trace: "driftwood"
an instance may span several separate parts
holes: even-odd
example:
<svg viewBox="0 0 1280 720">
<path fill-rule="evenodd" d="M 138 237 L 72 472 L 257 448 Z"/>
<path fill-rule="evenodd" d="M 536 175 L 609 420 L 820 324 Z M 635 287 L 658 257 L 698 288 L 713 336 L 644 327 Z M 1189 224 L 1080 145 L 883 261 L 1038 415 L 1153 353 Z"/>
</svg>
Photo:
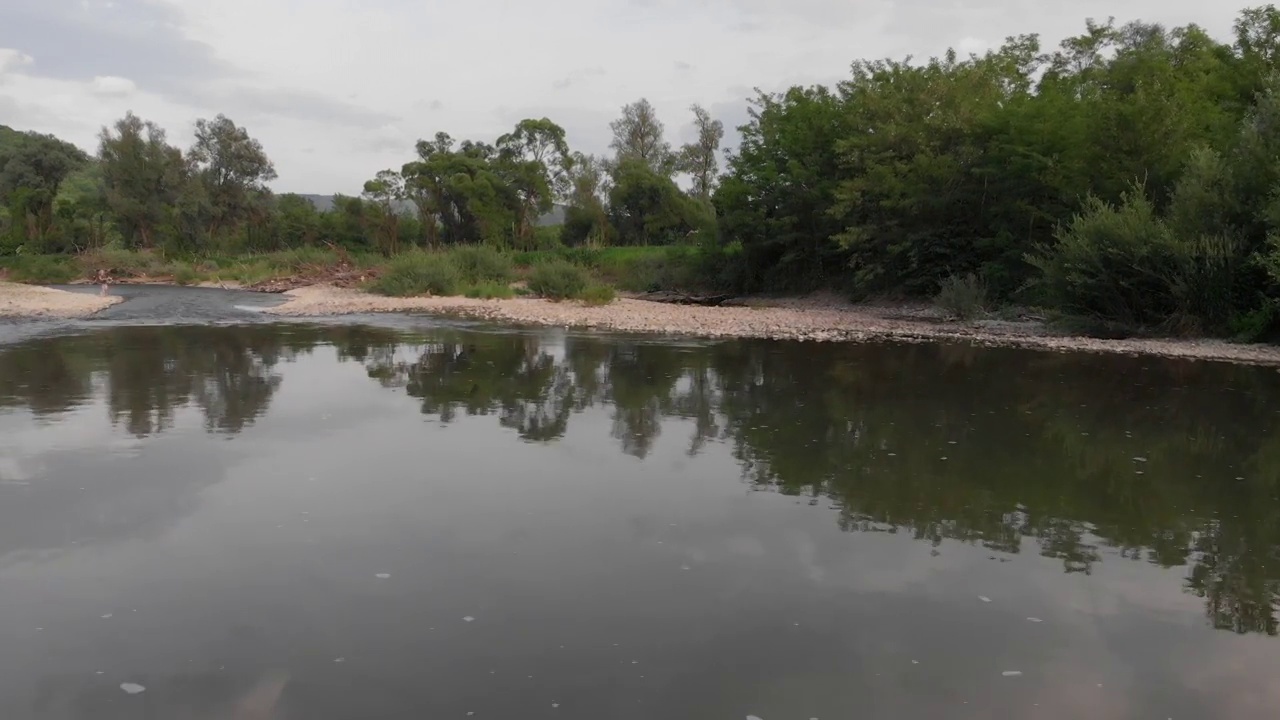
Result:
<svg viewBox="0 0 1280 720">
<path fill-rule="evenodd" d="M 733 298 L 729 294 L 706 295 L 695 295 L 672 291 L 653 291 L 636 296 L 639 299 L 654 302 L 684 305 L 718 306 Z"/>
</svg>

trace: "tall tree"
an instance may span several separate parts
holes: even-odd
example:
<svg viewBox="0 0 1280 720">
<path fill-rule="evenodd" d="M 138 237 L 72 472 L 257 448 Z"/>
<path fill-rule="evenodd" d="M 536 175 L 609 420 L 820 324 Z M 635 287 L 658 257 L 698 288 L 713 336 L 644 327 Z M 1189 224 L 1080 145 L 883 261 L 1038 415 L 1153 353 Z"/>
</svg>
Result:
<svg viewBox="0 0 1280 720">
<path fill-rule="evenodd" d="M 562 234 L 562 240 L 570 245 L 583 244 L 597 246 L 606 244 L 612 232 L 606 207 L 611 181 L 604 160 L 596 156 L 575 152 L 570 158 L 568 174 L 571 186 Z"/>
<path fill-rule="evenodd" d="M 609 210 L 612 226 L 616 231 L 619 243 L 629 245 L 671 244 L 683 241 L 700 228 L 702 223 L 697 202 L 685 195 L 670 177 L 655 172 L 638 158 L 631 158 L 623 161 L 614 171 L 615 181 L 609 193 Z"/>
<path fill-rule="evenodd" d="M 664 138 L 665 127 L 658 118 L 655 110 L 647 99 L 643 98 L 622 107 L 621 117 L 610 124 L 614 136 L 610 146 L 615 152 L 615 164 L 619 165 L 626 160 L 635 159 L 644 163 L 655 173 L 669 177 L 675 169 L 675 159 L 670 145 Z"/>
<path fill-rule="evenodd" d="M 158 233 L 172 217 L 174 205 L 188 176 L 181 150 L 168 144 L 164 130 L 151 122 L 142 120 L 131 112 L 114 124 L 114 131 L 104 127 L 100 134 L 99 157 L 101 161 L 107 202 L 115 216 L 122 233 L 143 247 L 152 247 L 156 241 Z"/>
<path fill-rule="evenodd" d="M 61 184 L 71 172 L 82 166 L 87 160 L 85 153 L 69 143 L 48 135 L 25 133 L 18 136 L 0 148 L 0 204 L 8 207 L 16 220 L 23 220 L 23 229 L 27 240 L 42 241 L 53 221 L 53 205 Z"/>
<path fill-rule="evenodd" d="M 378 172 L 374 179 L 367 181 L 364 185 L 363 194 L 375 209 L 377 230 L 384 252 L 392 254 L 398 251 L 398 234 L 400 219 L 397 205 L 405 198 L 404 181 L 400 173 L 388 169 Z"/>
<path fill-rule="evenodd" d="M 518 239 L 527 242 L 531 241 L 535 216 L 550 210 L 556 196 L 563 197 L 569 192 L 569 179 L 567 169 L 569 162 L 569 151 L 563 128 L 546 118 L 522 120 L 511 133 L 501 136 L 497 142 L 502 168 L 518 198 L 516 235 Z"/>
<path fill-rule="evenodd" d="M 432 140 L 419 140 L 416 144 L 418 160 L 407 163 L 402 167 L 401 174 L 404 181 L 406 198 L 413 202 L 418 211 L 428 246 L 436 246 L 439 240 L 444 204 L 444 179 L 438 172 L 444 158 L 453 153 L 454 140 L 448 133 L 438 132 Z"/>
<path fill-rule="evenodd" d="M 208 232 L 212 237 L 220 228 L 234 226 L 244 220 L 251 210 L 254 196 L 266 190 L 266 183 L 278 177 L 273 164 L 266 154 L 260 142 L 250 137 L 246 129 L 238 126 L 224 115 L 219 114 L 212 120 L 201 119 L 196 122 L 195 142 L 188 155 L 189 160 L 203 186 L 208 203 Z"/>
<path fill-rule="evenodd" d="M 695 103 L 690 109 L 693 113 L 697 138 L 694 142 L 683 145 L 679 155 L 679 169 L 693 178 L 693 195 L 704 201 L 709 201 L 717 178 L 718 166 L 717 154 L 724 136 L 724 127 L 721 121 L 712 119 L 707 110 Z"/>
</svg>

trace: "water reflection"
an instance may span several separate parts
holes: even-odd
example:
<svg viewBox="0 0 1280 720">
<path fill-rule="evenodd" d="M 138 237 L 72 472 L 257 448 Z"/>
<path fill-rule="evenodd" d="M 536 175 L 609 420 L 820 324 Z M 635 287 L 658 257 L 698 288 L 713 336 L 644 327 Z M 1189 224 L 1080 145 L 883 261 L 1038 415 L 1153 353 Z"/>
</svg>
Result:
<svg viewBox="0 0 1280 720">
<path fill-rule="evenodd" d="M 287 364 L 322 347 L 343 362 L 359 363 L 378 385 L 404 392 L 430 420 L 447 425 L 465 417 L 489 417 L 527 442 L 554 443 L 590 408 L 607 408 L 616 449 L 637 459 L 648 456 L 664 430 L 687 432 L 687 454 L 697 455 L 713 442 L 729 446 L 749 487 L 836 506 L 841 529 L 852 532 L 905 534 L 938 547 L 946 540 L 982 545 L 997 558 L 1028 551 L 1059 560 L 1064 572 L 1090 574 L 1103 562 L 1129 561 L 1187 568 L 1184 590 L 1202 598 L 1212 627 L 1239 633 L 1277 634 L 1276 602 L 1280 595 L 1280 439 L 1276 424 L 1280 379 L 1274 371 L 1209 364 L 987 350 L 953 346 L 848 346 L 734 342 L 691 347 L 603 337 L 439 331 L 425 337 L 372 327 L 262 327 L 117 328 L 91 335 L 42 339 L 0 349 L 0 405 L 51 420 L 100 400 L 113 423 L 134 437 L 165 434 L 183 408 L 198 409 L 207 432 L 236 435 L 268 413 L 273 397 L 290 376 Z"/>
</svg>

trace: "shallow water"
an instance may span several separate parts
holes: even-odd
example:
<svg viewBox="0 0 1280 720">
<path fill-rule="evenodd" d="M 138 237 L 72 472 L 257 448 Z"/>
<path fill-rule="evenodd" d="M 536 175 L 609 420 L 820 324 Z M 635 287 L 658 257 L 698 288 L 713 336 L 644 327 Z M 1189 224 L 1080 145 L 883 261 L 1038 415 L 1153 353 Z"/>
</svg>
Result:
<svg viewBox="0 0 1280 720">
<path fill-rule="evenodd" d="M 0 345 L 0 719 L 527 718 L 1267 718 L 1280 703 L 1276 602 L 1280 587 L 1280 373 L 1216 364 L 933 346 L 667 342 L 602 335 L 354 326 L 124 327 L 108 324 Z"/>
</svg>

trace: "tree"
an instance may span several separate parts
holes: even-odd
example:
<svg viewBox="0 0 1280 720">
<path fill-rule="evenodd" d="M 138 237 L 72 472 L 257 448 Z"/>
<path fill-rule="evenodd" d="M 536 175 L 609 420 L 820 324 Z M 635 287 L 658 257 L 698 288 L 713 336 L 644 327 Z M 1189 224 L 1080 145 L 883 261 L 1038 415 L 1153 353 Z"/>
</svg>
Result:
<svg viewBox="0 0 1280 720">
<path fill-rule="evenodd" d="M 536 215 L 550 211 L 555 196 L 565 197 L 569 189 L 568 165 L 569 151 L 563 128 L 546 118 L 538 120 L 526 119 L 518 123 L 514 131 L 500 137 L 497 142 L 500 170 L 518 197 L 516 234 L 518 239 L 526 243 L 532 240 L 534 219 Z"/>
<path fill-rule="evenodd" d="M 399 211 L 397 205 L 405 198 L 404 181 L 400 173 L 388 169 L 378 172 L 375 178 L 364 183 L 363 194 L 376 210 L 376 224 L 384 253 L 393 254 L 398 250 Z"/>
<path fill-rule="evenodd" d="M 404 181 L 406 198 L 412 202 L 418 210 L 427 245 L 433 247 L 438 243 L 445 201 L 444 194 L 444 178 L 438 173 L 444 157 L 453 153 L 454 139 L 446 133 L 439 131 L 431 141 L 419 140 L 416 145 L 418 160 L 407 163 L 402 167 L 401 174 Z"/>
<path fill-rule="evenodd" d="M 792 89 L 780 95 L 761 94 L 752 102 L 750 123 L 740 128 L 742 137 L 738 150 L 729 156 L 729 172 L 713 196 L 725 240 L 741 245 L 741 276 L 734 281 L 742 291 L 811 289 L 840 275 L 847 259 L 831 239 L 841 226 L 831 215 L 835 189 L 841 176 L 840 164 L 835 143 L 847 135 L 842 99 L 823 86 Z"/>
<path fill-rule="evenodd" d="M 678 166 L 681 171 L 690 175 L 693 180 L 693 194 L 705 202 L 709 202 L 713 191 L 718 170 L 717 154 L 724 135 L 723 123 L 718 120 L 713 120 L 708 112 L 698 104 L 693 104 L 690 109 L 694 113 L 697 138 L 694 142 L 683 145 L 680 152 Z"/>
<path fill-rule="evenodd" d="M 278 236 L 281 245 L 288 248 L 314 245 L 321 231 L 321 217 L 311 201 L 299 195 L 286 193 L 276 197 L 272 218 L 275 226 L 274 233 Z"/>
<path fill-rule="evenodd" d="M 123 234 L 143 247 L 153 247 L 158 233 L 173 217 L 175 204 L 190 174 L 179 149 L 167 144 L 165 131 L 151 122 L 142 120 L 130 112 L 114 125 L 114 132 L 104 127 L 100 134 L 99 156 L 102 168 L 107 202 Z"/>
<path fill-rule="evenodd" d="M 573 154 L 568 165 L 571 190 L 569 196 L 561 238 L 566 244 L 600 246 L 608 243 L 613 233 L 605 203 L 608 199 L 611 181 L 604 160 L 596 156 L 578 152 Z"/>
<path fill-rule="evenodd" d="M 220 228 L 234 226 L 244 220 L 251 208 L 253 195 L 266 190 L 266 182 L 276 179 L 277 173 L 259 141 L 250 137 L 246 129 L 239 127 L 224 115 L 219 114 L 212 121 L 201 119 L 196 122 L 195 142 L 188 155 L 188 159 L 204 189 L 208 204 L 208 234 L 213 237 Z"/>
<path fill-rule="evenodd" d="M 647 99 L 642 99 L 622 107 L 621 117 L 609 124 L 614 135 L 610 146 L 615 152 L 614 164 L 621 164 L 624 160 L 637 159 L 649 167 L 652 172 L 669 177 L 675 169 L 675 160 L 669 144 L 664 138 L 664 125 L 657 117 L 655 110 Z"/>
<path fill-rule="evenodd" d="M 402 171 L 410 197 L 418 206 L 431 243 L 437 238 L 443 243 L 450 244 L 488 240 L 503 245 L 517 224 L 518 196 L 511 184 L 517 170 L 505 166 L 496 147 L 489 144 L 467 140 L 455 146 L 453 138 L 446 133 L 437 133 L 433 141 L 420 140 L 417 145 L 419 160 L 406 164 Z"/>
<path fill-rule="evenodd" d="M 24 132 L 0 148 L 0 205 L 8 207 L 15 221 L 22 229 L 26 240 L 43 241 L 54 220 L 53 210 L 54 200 L 64 179 L 88 160 L 86 154 L 74 146 L 51 135 Z"/>
<path fill-rule="evenodd" d="M 615 171 L 615 181 L 610 191 L 609 216 L 621 244 L 633 245 L 677 243 L 684 240 L 704 224 L 698 203 L 685 195 L 668 176 L 656 173 L 639 158 L 630 158 L 623 161 Z"/>
</svg>

